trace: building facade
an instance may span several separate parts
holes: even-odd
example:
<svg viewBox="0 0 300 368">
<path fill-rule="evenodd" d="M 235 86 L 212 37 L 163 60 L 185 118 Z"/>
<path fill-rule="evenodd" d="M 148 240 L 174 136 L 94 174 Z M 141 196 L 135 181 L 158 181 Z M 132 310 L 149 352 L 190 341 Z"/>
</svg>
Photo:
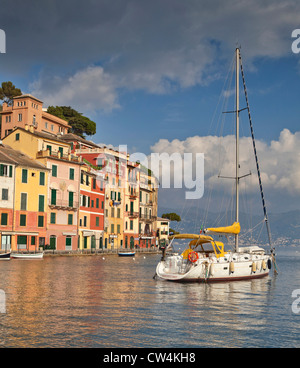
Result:
<svg viewBox="0 0 300 368">
<path fill-rule="evenodd" d="M 51 135 L 64 134 L 68 133 L 70 127 L 66 121 L 50 114 L 45 111 L 42 101 L 29 94 L 15 97 L 14 98 L 11 106 L 4 102 L 2 106 L 2 110 L 1 114 L 2 116 L 1 139 L 11 133 L 15 127 L 25 128 L 25 124 L 33 127 L 34 131 L 47 133 Z"/>
</svg>

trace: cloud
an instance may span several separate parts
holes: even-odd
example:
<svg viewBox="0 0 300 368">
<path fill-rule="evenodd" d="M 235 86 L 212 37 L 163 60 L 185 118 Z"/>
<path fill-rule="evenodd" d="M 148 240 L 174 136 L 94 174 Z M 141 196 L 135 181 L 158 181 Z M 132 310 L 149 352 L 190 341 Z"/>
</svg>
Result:
<svg viewBox="0 0 300 368">
<path fill-rule="evenodd" d="M 281 132 L 278 140 L 274 140 L 269 144 L 259 140 L 256 141 L 256 147 L 259 160 L 261 174 L 264 191 L 267 193 L 267 198 L 273 198 L 273 208 L 285 208 L 285 204 L 281 202 L 281 198 L 298 198 L 300 193 L 300 132 L 292 133 L 287 128 Z M 209 191 L 212 185 L 215 191 L 222 192 L 229 189 L 235 181 L 218 178 L 218 175 L 230 177 L 235 177 L 235 137 L 230 134 L 224 137 L 210 136 L 200 137 L 196 136 L 181 140 L 176 139 L 172 141 L 165 139 L 161 139 L 150 148 L 152 152 L 161 153 L 165 152 L 171 155 L 178 152 L 183 158 L 184 153 L 191 152 L 195 158 L 196 153 L 204 153 L 205 157 L 204 173 L 205 177 L 205 196 L 209 196 Z M 255 163 L 251 138 L 242 137 L 240 140 L 240 176 L 246 175 L 251 171 L 252 175 L 245 179 L 241 179 L 241 187 L 244 187 L 244 180 L 249 185 L 250 193 L 258 193 L 259 189 Z M 176 170 L 181 169 L 180 165 L 173 165 L 172 175 L 180 175 Z"/>
<path fill-rule="evenodd" d="M 118 96 L 123 89 L 134 91 L 141 90 L 155 94 L 163 94 L 197 85 L 204 85 L 219 77 L 221 71 L 232 57 L 233 50 L 237 42 L 242 45 L 243 58 L 250 64 L 258 57 L 281 57 L 291 54 L 291 32 L 298 24 L 298 15 L 300 11 L 300 3 L 296 1 L 277 0 L 267 4 L 258 0 L 249 1 L 228 0 L 225 7 L 223 0 L 193 0 L 186 2 L 179 0 L 155 0 L 151 1 L 129 0 L 71 1 L 43 0 L 43 7 L 36 6 L 36 1 L 26 1 L 16 0 L 12 9 L 9 2 L 4 2 L 1 6 L 0 24 L 7 34 L 7 53 L 3 59 L 3 67 L 6 72 L 24 74 L 33 72 L 32 65 L 38 66 L 41 71 L 40 78 L 36 80 L 31 92 L 43 93 L 43 99 L 60 104 L 57 98 L 63 98 L 72 105 L 87 105 L 94 109 L 113 109 L 119 107 Z M 80 91 L 85 92 L 88 98 L 82 97 L 82 103 L 79 95 Z M 56 91 L 50 88 L 54 82 L 58 83 Z M 97 86 L 92 84 L 94 78 Z M 49 85 L 45 82 L 51 80 Z"/>
<path fill-rule="evenodd" d="M 114 84 L 113 78 L 105 72 L 103 68 L 99 66 L 93 66 L 79 71 L 66 79 L 59 77 L 57 77 L 49 81 L 49 77 L 42 77 L 30 85 L 31 93 L 36 96 L 45 101 L 47 105 L 70 105 L 75 106 L 80 111 L 89 111 L 97 109 L 108 111 L 119 108 L 118 99 Z"/>
</svg>

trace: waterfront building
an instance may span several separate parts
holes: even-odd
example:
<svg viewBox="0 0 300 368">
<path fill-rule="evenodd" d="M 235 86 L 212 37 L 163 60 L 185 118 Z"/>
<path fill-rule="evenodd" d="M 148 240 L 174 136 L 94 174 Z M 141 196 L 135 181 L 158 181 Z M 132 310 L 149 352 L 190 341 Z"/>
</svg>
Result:
<svg viewBox="0 0 300 368">
<path fill-rule="evenodd" d="M 0 144 L 0 186 L 1 190 L 0 195 L 0 222 L 1 244 L 1 250 L 5 251 L 9 251 L 11 249 L 13 229 L 14 202 L 15 194 L 15 169 L 17 162 L 10 157 L 5 151 L 7 150 L 3 144 Z"/>
<path fill-rule="evenodd" d="M 80 158 L 70 153 L 70 144 L 55 136 L 35 131 L 32 126 L 25 125 L 25 129 L 17 127 L 2 140 L 15 149 L 18 149 L 45 166 L 50 170 L 49 177 L 47 184 L 48 194 L 46 205 L 48 214 L 47 219 L 46 249 L 67 250 L 73 250 L 77 249 L 78 243 L 78 213 L 79 199 L 80 169 L 81 163 Z"/>
<path fill-rule="evenodd" d="M 83 162 L 87 163 L 96 170 L 98 175 L 102 176 L 104 180 L 104 187 L 105 191 L 104 202 L 104 230 L 103 245 L 104 249 L 117 249 L 123 246 L 124 236 L 123 238 L 124 228 L 124 189 L 126 185 L 126 167 L 127 157 L 126 153 L 119 152 L 115 150 L 105 147 L 88 147 L 85 145 L 77 143 L 76 147 L 80 147 L 74 151 L 78 156 L 82 157 Z"/>
<path fill-rule="evenodd" d="M 46 238 L 47 218 L 47 212 L 46 208 L 47 200 L 47 184 L 49 171 L 45 165 L 17 150 L 12 149 L 10 146 L 1 144 L 0 149 L 1 166 L 0 167 L 0 178 L 2 186 L 1 219 L 1 246 L 2 250 L 25 251 L 34 251 L 45 245 Z"/>
<path fill-rule="evenodd" d="M 80 184 L 80 196 L 79 219 L 79 249 L 103 249 L 104 218 L 104 178 L 97 174 L 96 170 L 92 169 L 89 165 L 86 164 L 81 167 Z"/>
<path fill-rule="evenodd" d="M 139 241 L 139 188 L 140 172 L 138 163 L 127 160 L 126 174 L 124 190 L 125 205 L 124 222 L 124 247 L 133 249 L 134 248 L 140 246 Z"/>
<path fill-rule="evenodd" d="M 139 184 L 140 188 L 139 199 L 139 222 L 140 244 L 141 247 L 145 247 L 147 248 L 156 245 L 157 220 L 157 181 L 151 171 L 145 167 L 141 166 L 140 173 L 140 180 Z"/>
<path fill-rule="evenodd" d="M 47 133 L 53 135 L 67 133 L 70 127 L 66 121 L 48 113 L 44 107 L 43 109 L 43 102 L 40 100 L 29 94 L 18 96 L 13 98 L 12 105 L 9 105 L 5 102 L 3 102 L 1 114 L 2 115 L 1 138 L 3 138 L 13 131 L 15 127 L 25 128 L 25 125 L 31 125 L 36 132 Z"/>
<path fill-rule="evenodd" d="M 170 220 L 165 218 L 157 217 L 157 236 L 158 242 L 160 246 L 165 246 L 167 243 L 168 238 L 169 234 L 169 228 Z"/>
</svg>

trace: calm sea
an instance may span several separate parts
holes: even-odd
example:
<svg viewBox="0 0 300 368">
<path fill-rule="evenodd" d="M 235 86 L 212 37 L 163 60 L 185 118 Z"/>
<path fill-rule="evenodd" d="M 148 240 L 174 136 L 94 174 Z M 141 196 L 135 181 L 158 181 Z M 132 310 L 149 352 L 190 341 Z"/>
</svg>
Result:
<svg viewBox="0 0 300 368">
<path fill-rule="evenodd" d="M 134 258 L 120 258 L 115 255 L 97 256 L 67 257 L 46 257 L 42 260 L 13 260 L 0 262 L 0 289 L 4 290 L 6 298 L 6 313 L 0 313 L 0 347 L 52 347 L 151 348 L 248 347 L 300 347 L 300 314 L 293 312 L 292 304 L 297 302 L 292 294 L 294 290 L 300 289 L 300 248 L 277 248 L 277 259 L 279 274 L 275 277 L 272 271 L 269 277 L 258 280 L 217 284 L 179 284 L 153 279 L 156 265 L 161 255 L 138 255 Z"/>
</svg>

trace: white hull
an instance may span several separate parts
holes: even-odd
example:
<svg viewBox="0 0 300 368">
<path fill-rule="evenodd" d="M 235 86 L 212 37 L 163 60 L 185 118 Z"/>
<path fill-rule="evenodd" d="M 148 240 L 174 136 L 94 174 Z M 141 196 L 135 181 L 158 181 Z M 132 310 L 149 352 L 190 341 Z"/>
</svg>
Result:
<svg viewBox="0 0 300 368">
<path fill-rule="evenodd" d="M 269 268 L 271 268 L 271 256 L 264 254 L 257 254 L 240 252 L 238 253 L 229 253 L 222 257 L 218 258 L 213 255 L 208 257 L 200 254 L 199 258 L 194 264 L 187 259 L 183 259 L 182 255 L 176 255 L 168 257 L 157 265 L 156 274 L 161 278 L 170 281 L 193 282 L 211 282 L 234 281 L 264 277 L 269 274 Z"/>
<path fill-rule="evenodd" d="M 12 253 L 11 256 L 11 258 L 22 259 L 42 259 L 43 257 L 43 253 Z"/>
</svg>

